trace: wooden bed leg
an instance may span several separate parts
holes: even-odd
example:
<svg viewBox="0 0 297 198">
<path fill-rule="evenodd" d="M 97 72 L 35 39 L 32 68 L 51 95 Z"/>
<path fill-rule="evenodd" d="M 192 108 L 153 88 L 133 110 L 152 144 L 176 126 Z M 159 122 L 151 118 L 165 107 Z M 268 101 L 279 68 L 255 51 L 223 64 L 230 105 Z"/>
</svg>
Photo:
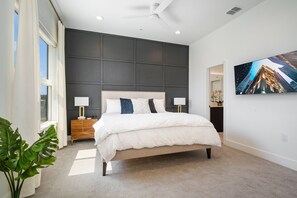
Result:
<svg viewBox="0 0 297 198">
<path fill-rule="evenodd" d="M 106 162 L 103 162 L 103 170 L 102 175 L 105 176 L 106 176 L 106 172 L 107 164 Z"/>
<path fill-rule="evenodd" d="M 207 156 L 208 159 L 211 159 L 211 148 L 206 148 Z"/>
</svg>

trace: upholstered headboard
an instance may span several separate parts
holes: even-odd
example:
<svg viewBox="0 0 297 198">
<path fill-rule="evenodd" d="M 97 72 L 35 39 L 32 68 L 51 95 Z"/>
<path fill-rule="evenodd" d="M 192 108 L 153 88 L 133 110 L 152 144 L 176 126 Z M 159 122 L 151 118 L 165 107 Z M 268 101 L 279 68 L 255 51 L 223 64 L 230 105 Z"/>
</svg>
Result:
<svg viewBox="0 0 297 198">
<path fill-rule="evenodd" d="M 145 98 L 164 99 L 164 104 L 165 102 L 165 92 L 157 92 L 131 91 L 102 91 L 101 94 L 101 113 L 105 113 L 106 109 L 106 99 L 111 99 L 128 98 Z"/>
</svg>

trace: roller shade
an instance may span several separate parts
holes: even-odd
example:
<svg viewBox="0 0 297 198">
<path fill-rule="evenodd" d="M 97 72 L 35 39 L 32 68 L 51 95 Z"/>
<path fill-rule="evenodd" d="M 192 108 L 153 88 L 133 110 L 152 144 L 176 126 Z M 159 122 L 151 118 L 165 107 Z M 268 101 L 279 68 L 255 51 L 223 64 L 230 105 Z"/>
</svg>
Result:
<svg viewBox="0 0 297 198">
<path fill-rule="evenodd" d="M 58 28 L 57 26 L 58 22 L 58 18 L 49 0 L 37 0 L 38 4 L 39 20 L 39 26 L 41 30 L 49 40 L 53 46 L 56 46 L 57 45 L 58 35 Z"/>
</svg>

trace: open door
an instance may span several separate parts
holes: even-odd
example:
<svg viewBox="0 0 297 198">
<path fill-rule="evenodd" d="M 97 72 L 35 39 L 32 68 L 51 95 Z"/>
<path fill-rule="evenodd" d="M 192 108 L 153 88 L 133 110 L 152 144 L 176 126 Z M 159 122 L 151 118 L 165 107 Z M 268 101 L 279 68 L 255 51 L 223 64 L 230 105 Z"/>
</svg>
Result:
<svg viewBox="0 0 297 198">
<path fill-rule="evenodd" d="M 220 65 L 209 68 L 209 102 L 210 120 L 214 125 L 217 131 L 219 132 L 223 132 L 224 114 L 224 86 L 224 74 L 223 65 Z"/>
</svg>

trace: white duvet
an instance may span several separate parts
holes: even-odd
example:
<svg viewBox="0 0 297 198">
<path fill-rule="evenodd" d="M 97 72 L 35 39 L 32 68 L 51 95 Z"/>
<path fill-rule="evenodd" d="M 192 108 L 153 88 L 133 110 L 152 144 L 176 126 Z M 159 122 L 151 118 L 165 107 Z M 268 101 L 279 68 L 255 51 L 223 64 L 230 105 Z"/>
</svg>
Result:
<svg viewBox="0 0 297 198">
<path fill-rule="evenodd" d="M 167 113 L 145 114 L 103 114 L 99 121 L 94 124 L 93 126 L 95 130 L 95 142 L 102 157 L 108 163 L 115 155 L 117 150 L 149 148 L 160 146 L 183 145 L 200 144 L 204 144 L 217 146 L 221 146 L 221 142 L 218 134 L 211 123 L 206 119 L 200 116 L 191 114 L 181 113 L 173 113 L 165 112 Z"/>
</svg>

